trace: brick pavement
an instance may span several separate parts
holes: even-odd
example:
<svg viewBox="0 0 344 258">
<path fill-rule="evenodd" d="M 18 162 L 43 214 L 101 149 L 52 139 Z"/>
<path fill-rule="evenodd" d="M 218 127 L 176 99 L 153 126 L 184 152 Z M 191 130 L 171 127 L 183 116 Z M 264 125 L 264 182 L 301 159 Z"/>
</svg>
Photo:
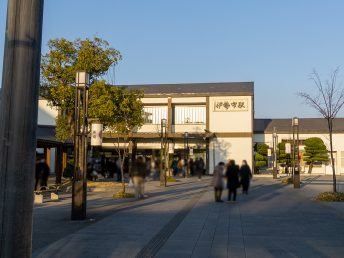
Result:
<svg viewBox="0 0 344 258">
<path fill-rule="evenodd" d="M 213 193 L 209 185 L 209 178 L 200 182 L 190 179 L 182 184 L 162 190 L 152 188 L 149 199 L 128 203 L 116 203 L 111 199 L 96 198 L 90 204 L 90 214 L 95 217 L 96 221 L 71 222 L 66 218 L 51 223 L 59 224 L 62 231 L 71 224 L 79 226 L 69 230 L 65 229 L 64 237 L 60 237 L 44 245 L 38 245 L 33 254 L 34 257 L 136 257 L 137 255 L 163 257 L 311 257 L 342 257 L 344 250 L 344 211 L 341 204 L 326 204 L 317 202 L 311 199 L 317 192 L 332 189 L 328 177 L 315 178 L 311 176 L 306 180 L 301 189 L 293 189 L 291 185 L 281 185 L 280 180 L 274 181 L 269 178 L 255 178 L 248 196 L 239 195 L 237 203 L 213 203 Z M 39 226 L 36 227 L 34 236 L 39 240 Z M 56 205 L 55 210 L 60 210 L 65 206 Z M 35 216 L 48 216 L 49 212 Z M 53 207 L 41 208 L 48 210 Z"/>
</svg>

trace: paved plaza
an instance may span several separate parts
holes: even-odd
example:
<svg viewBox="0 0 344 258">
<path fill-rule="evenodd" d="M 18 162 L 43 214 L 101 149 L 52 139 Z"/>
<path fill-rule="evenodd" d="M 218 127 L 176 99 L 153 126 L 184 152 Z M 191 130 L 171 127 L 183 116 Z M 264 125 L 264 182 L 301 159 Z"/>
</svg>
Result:
<svg viewBox="0 0 344 258">
<path fill-rule="evenodd" d="M 254 177 L 248 197 L 239 194 L 237 202 L 214 203 L 213 190 L 210 186 L 211 178 L 203 178 L 201 182 L 194 178 L 180 179 L 166 188 L 158 187 L 159 182 L 148 182 L 146 187 L 148 198 L 141 200 L 115 200 L 111 198 L 113 192 L 109 191 L 88 193 L 88 219 L 84 221 L 70 221 L 70 195 L 65 195 L 61 201 L 35 205 L 34 212 L 33 245 L 33 257 L 138 257 L 299 257 L 344 257 L 344 203 L 325 203 L 314 201 L 314 196 L 319 192 L 331 190 L 331 176 L 303 176 L 302 189 L 293 189 L 292 185 L 282 185 L 281 179 L 273 180 L 269 177 Z M 344 177 L 339 177 L 341 191 L 344 191 Z M 223 195 L 223 200 L 226 200 L 227 190 Z"/>
</svg>

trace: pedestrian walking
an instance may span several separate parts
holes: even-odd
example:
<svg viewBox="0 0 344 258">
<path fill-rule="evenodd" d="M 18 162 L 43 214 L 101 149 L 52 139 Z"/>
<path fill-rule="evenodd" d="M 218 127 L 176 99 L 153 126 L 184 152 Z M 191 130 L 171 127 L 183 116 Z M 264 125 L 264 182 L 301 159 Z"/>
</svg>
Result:
<svg viewBox="0 0 344 258">
<path fill-rule="evenodd" d="M 144 182 L 146 174 L 146 165 L 143 159 L 143 157 L 138 157 L 135 161 L 130 172 L 130 176 L 132 179 L 134 185 L 135 193 L 135 197 L 138 199 L 140 199 L 144 197 Z"/>
<path fill-rule="evenodd" d="M 196 160 L 196 169 L 199 181 L 200 180 L 201 180 L 204 170 L 205 164 L 202 158 L 198 158 L 200 159 Z"/>
<path fill-rule="evenodd" d="M 224 175 L 223 174 L 225 166 L 224 162 L 219 162 L 217 166 L 214 168 L 213 179 L 213 183 L 215 198 L 215 202 L 223 202 L 221 198 L 223 189 L 223 183 L 224 185 L 223 179 Z"/>
<path fill-rule="evenodd" d="M 182 158 L 180 159 L 179 160 L 177 164 L 178 170 L 178 174 L 184 177 L 186 176 L 184 168 L 185 164 L 184 163 L 184 159 Z"/>
<path fill-rule="evenodd" d="M 231 201 L 231 197 L 233 193 L 233 201 L 236 201 L 237 192 L 237 188 L 240 186 L 239 177 L 239 166 L 235 164 L 235 162 L 234 160 L 230 160 L 226 171 L 227 184 L 228 192 L 228 201 Z"/>
<path fill-rule="evenodd" d="M 44 187 L 47 187 L 47 183 L 49 175 L 50 170 L 49 167 L 45 161 L 45 159 L 41 159 L 36 163 L 35 178 L 35 190 L 39 190 Z"/>
<path fill-rule="evenodd" d="M 250 186 L 250 181 L 252 177 L 252 174 L 251 169 L 247 163 L 247 161 L 245 160 L 243 160 L 242 165 L 240 168 L 240 181 L 242 186 L 242 190 L 243 194 L 248 194 L 249 184 Z"/>
<path fill-rule="evenodd" d="M 115 163 L 116 167 L 115 166 L 116 176 L 116 180 L 117 182 L 121 182 L 122 181 L 122 177 L 121 164 L 121 160 L 119 157 Z"/>
</svg>

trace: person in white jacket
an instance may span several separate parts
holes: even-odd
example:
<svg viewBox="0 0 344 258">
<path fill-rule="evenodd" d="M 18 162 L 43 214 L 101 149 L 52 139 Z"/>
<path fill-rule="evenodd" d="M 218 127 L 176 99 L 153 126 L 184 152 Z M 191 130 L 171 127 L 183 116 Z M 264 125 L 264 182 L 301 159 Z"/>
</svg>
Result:
<svg viewBox="0 0 344 258">
<path fill-rule="evenodd" d="M 219 162 L 217 166 L 214 168 L 213 179 L 213 184 L 215 196 L 215 202 L 223 202 L 221 199 L 223 188 L 224 183 L 223 180 L 224 174 L 223 176 L 225 166 L 224 162 Z"/>
</svg>

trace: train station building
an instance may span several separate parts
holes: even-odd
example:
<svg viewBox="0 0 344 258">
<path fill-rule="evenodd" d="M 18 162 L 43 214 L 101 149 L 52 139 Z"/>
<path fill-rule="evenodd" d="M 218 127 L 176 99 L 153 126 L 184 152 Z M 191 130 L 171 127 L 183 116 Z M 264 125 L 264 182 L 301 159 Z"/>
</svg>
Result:
<svg viewBox="0 0 344 258">
<path fill-rule="evenodd" d="M 177 158 L 190 158 L 194 159 L 202 157 L 205 162 L 207 173 L 212 174 L 214 167 L 218 162 L 233 159 L 239 164 L 245 159 L 252 168 L 254 164 L 254 144 L 259 143 L 265 143 L 272 147 L 272 137 L 274 130 L 277 131 L 279 142 L 292 140 L 292 128 L 291 119 L 255 119 L 254 114 L 254 82 L 226 82 L 220 83 L 161 84 L 154 85 L 127 85 L 128 89 L 141 89 L 145 92 L 142 101 L 144 105 L 143 111 L 144 119 L 144 125 L 132 134 L 132 140 L 136 154 L 152 158 L 160 158 L 162 127 L 162 120 L 166 121 L 166 127 L 165 131 L 170 153 Z M 48 156 L 52 172 L 61 173 L 65 165 L 67 157 L 67 150 L 71 148 L 71 143 L 63 144 L 57 141 L 54 136 L 54 127 L 57 110 L 49 108 L 46 100 L 41 99 L 39 103 L 38 129 L 37 138 L 41 152 Z M 299 134 L 302 152 L 304 140 L 311 137 L 321 137 L 329 150 L 329 139 L 326 127 L 326 121 L 321 118 L 299 118 Z M 337 173 L 344 173 L 344 119 L 339 118 L 335 120 L 334 133 L 334 151 Z M 116 155 L 115 146 L 116 140 L 105 133 L 101 147 L 101 151 L 106 158 Z M 313 173 L 326 174 L 331 173 L 330 164 L 326 163 L 314 169 Z M 307 164 L 301 160 L 301 167 L 303 171 L 307 171 Z M 58 166 L 62 159 L 62 167 Z"/>
</svg>

